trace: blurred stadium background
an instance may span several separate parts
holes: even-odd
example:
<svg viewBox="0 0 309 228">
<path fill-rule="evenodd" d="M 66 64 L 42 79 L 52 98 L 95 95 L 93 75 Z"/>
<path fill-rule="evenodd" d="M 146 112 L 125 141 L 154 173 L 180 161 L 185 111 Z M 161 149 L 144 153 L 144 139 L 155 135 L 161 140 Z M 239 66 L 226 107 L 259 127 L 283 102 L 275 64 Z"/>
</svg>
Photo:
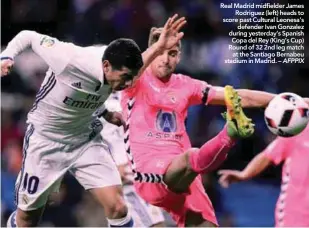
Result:
<svg viewBox="0 0 309 228">
<path fill-rule="evenodd" d="M 301 65 L 235 64 L 224 64 L 224 59 L 232 55 L 227 47 L 231 40 L 228 36 L 229 29 L 236 25 L 222 23 L 222 18 L 234 13 L 227 9 L 220 9 L 219 4 L 229 0 L 112 0 L 1 0 L 1 43 L 2 49 L 21 29 L 33 30 L 84 46 L 101 43 L 106 44 L 115 38 L 124 37 L 134 38 L 143 50 L 147 47 L 149 29 L 153 26 L 161 26 L 168 16 L 176 12 L 187 17 L 188 23 L 185 29 L 182 51 L 182 60 L 178 67 L 177 71 L 219 86 L 230 84 L 237 88 L 246 88 L 262 90 L 275 93 L 286 91 L 291 91 L 309 97 L 309 77 L 305 66 L 309 66 L 307 58 L 306 63 Z M 22 141 L 25 130 L 26 113 L 31 107 L 36 93 L 43 79 L 47 65 L 32 52 L 25 52 L 16 59 L 15 69 L 10 76 L 1 79 L 1 207 L 2 226 L 14 208 L 14 182 L 21 166 L 22 156 Z M 221 226 L 274 226 L 274 209 L 279 191 L 281 167 L 272 167 L 252 181 L 233 185 L 228 189 L 223 189 L 218 186 L 216 172 L 205 176 L 204 181 L 207 193 L 209 194 L 216 209 Z M 59 194 L 52 196 L 52 204 L 47 208 L 41 226 L 106 226 L 102 210 L 71 176 L 66 176 Z M 263 117 L 263 110 L 257 109 L 248 111 L 256 123 L 256 134 L 251 138 L 240 142 L 229 154 L 228 158 L 221 168 L 241 169 L 274 138 L 266 128 Z M 224 108 L 197 106 L 189 110 L 187 126 L 193 146 L 198 147 L 218 132 L 225 125 L 220 115 Z M 260 3 L 264 0 L 250 0 L 250 2 Z M 293 0 L 293 5 L 304 1 Z M 309 48 L 307 43 L 305 48 L 307 56 Z M 243 3 L 247 0 L 236 0 Z"/>
</svg>

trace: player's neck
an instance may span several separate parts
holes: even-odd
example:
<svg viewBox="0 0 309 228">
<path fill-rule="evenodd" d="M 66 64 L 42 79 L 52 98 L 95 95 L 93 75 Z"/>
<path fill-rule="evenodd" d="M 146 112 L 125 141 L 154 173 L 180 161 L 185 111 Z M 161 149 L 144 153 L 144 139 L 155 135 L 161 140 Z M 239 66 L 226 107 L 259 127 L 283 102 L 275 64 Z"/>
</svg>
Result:
<svg viewBox="0 0 309 228">
<path fill-rule="evenodd" d="M 155 76 L 162 82 L 165 83 L 169 82 L 170 79 L 172 74 L 169 75 L 164 77 L 159 77 Z"/>
</svg>

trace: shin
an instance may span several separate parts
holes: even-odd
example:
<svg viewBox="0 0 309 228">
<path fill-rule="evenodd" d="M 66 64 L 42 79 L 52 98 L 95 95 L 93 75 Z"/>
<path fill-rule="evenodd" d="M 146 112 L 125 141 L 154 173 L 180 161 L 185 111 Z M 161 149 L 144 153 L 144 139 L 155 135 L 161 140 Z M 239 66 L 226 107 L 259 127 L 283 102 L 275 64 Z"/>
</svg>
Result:
<svg viewBox="0 0 309 228">
<path fill-rule="evenodd" d="M 207 142 L 199 149 L 192 150 L 190 154 L 188 155 L 190 156 L 189 161 L 192 170 L 198 173 L 202 173 L 209 172 L 217 168 L 226 159 L 227 155 L 227 153 L 230 149 L 235 143 L 235 140 L 229 137 L 227 134 L 226 128 L 224 128 L 218 135 L 209 141 Z"/>
</svg>

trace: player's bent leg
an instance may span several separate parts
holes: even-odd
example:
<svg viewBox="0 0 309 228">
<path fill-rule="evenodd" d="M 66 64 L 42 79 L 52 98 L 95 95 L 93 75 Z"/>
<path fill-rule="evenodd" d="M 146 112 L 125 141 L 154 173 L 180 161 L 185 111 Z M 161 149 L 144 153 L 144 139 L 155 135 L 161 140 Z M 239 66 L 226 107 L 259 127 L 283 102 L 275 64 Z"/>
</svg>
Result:
<svg viewBox="0 0 309 228">
<path fill-rule="evenodd" d="M 163 180 L 170 190 L 176 193 L 181 193 L 187 191 L 187 190 L 190 185 L 194 180 L 198 174 L 198 173 L 191 169 L 189 162 L 189 153 L 191 152 L 186 152 L 182 154 L 173 159 L 169 166 L 168 167 L 163 177 Z M 181 182 L 182 184 L 179 183 Z"/>
<path fill-rule="evenodd" d="M 254 131 L 254 126 L 252 123 L 251 119 L 247 118 L 242 109 L 241 104 L 241 99 L 233 88 L 227 85 L 224 90 L 225 94 L 225 100 L 227 108 L 227 112 L 225 116 L 227 123 L 223 130 L 215 137 L 206 143 L 199 149 L 195 149 L 193 148 L 183 154 L 180 155 L 171 162 L 164 176 L 164 181 L 170 189 L 175 192 L 181 192 L 185 191 L 199 173 L 204 173 L 212 171 L 220 165 L 225 160 L 227 153 L 234 144 L 237 138 L 243 138 L 251 136 Z"/>
<path fill-rule="evenodd" d="M 178 156 L 172 161 L 167 170 L 164 176 L 164 180 L 165 184 L 169 187 L 169 189 L 177 193 L 185 192 L 194 180 L 198 174 L 203 173 L 210 172 L 216 168 L 226 159 L 227 153 L 234 144 L 234 140 L 229 137 L 227 133 L 227 129 L 225 127 L 218 135 L 209 141 L 204 144 L 200 149 L 196 148 L 191 148 L 186 152 Z"/>
</svg>

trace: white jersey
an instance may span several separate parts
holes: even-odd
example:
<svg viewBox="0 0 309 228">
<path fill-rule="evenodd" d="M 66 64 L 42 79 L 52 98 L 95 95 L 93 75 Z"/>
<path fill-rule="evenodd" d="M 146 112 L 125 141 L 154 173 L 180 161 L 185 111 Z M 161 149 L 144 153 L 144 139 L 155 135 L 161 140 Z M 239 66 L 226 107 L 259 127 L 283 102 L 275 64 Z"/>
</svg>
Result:
<svg viewBox="0 0 309 228">
<path fill-rule="evenodd" d="M 104 103 L 104 99 L 102 95 L 104 78 L 101 59 L 107 46 L 97 47 L 80 47 L 70 43 L 62 42 L 54 38 L 31 31 L 22 31 L 10 42 L 5 50 L 1 53 L 1 57 L 9 57 L 13 58 L 28 47 L 31 47 L 34 52 L 44 59 L 49 66 L 47 73 L 35 100 L 33 107 L 28 114 L 28 118 L 27 122 L 33 124 L 37 132 L 51 139 L 64 143 L 82 143 L 90 137 L 94 137 L 101 129 L 96 128 L 102 125 L 96 120 L 96 116 L 92 115 L 96 109 Z"/>
</svg>

